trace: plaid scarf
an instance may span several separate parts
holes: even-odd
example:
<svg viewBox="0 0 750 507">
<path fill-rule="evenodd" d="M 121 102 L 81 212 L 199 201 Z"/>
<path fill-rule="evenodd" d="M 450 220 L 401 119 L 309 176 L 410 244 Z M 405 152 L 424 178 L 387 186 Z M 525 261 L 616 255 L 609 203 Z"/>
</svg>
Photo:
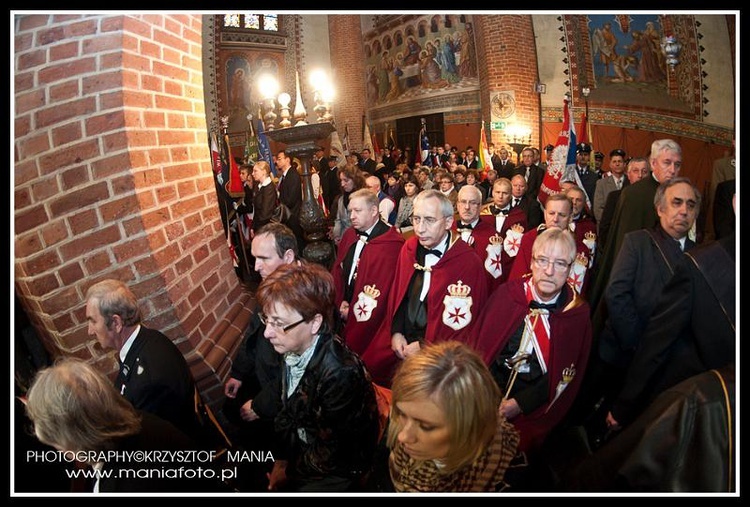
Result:
<svg viewBox="0 0 750 507">
<path fill-rule="evenodd" d="M 504 480 L 505 474 L 516 454 L 520 436 L 514 426 L 503 417 L 498 417 L 497 429 L 494 438 L 478 459 L 461 469 L 449 474 L 443 473 L 432 460 L 421 461 L 412 459 L 398 443 L 390 454 L 389 462 L 390 474 L 396 492 L 492 492 L 504 489 L 505 485 Z"/>
</svg>

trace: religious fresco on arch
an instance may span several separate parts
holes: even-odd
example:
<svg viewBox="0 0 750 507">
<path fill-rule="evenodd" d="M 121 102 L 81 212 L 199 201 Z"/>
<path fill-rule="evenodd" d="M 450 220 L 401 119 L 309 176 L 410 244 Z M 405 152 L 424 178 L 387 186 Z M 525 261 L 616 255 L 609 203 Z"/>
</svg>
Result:
<svg viewBox="0 0 750 507">
<path fill-rule="evenodd" d="M 472 23 L 466 15 L 426 15 L 407 18 L 403 23 L 368 36 L 364 41 L 366 74 L 365 78 L 367 103 L 370 108 L 410 99 L 437 92 L 449 93 L 479 87 L 475 41 Z"/>
<path fill-rule="evenodd" d="M 589 15 L 589 28 L 595 74 L 598 86 L 605 86 L 609 84 L 622 83 L 647 91 L 658 93 L 666 93 L 667 71 L 666 59 L 661 49 L 661 40 L 665 32 L 659 15 Z"/>
<path fill-rule="evenodd" d="M 594 102 L 605 102 L 611 105 L 651 107 L 699 116 L 702 110 L 701 67 L 694 16 L 689 15 L 625 14 L 562 15 L 566 55 L 563 60 L 570 65 L 571 84 L 576 94 L 587 85 L 591 90 L 590 99 Z M 660 46 L 665 34 L 675 35 L 682 46 L 678 56 L 678 64 L 672 69 L 668 64 Z"/>
</svg>

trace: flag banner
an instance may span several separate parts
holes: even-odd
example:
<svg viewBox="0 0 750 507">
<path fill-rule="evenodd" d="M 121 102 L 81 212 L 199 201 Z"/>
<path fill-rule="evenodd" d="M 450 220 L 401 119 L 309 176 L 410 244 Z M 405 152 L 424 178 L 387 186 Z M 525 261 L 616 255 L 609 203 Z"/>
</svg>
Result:
<svg viewBox="0 0 750 507">
<path fill-rule="evenodd" d="M 218 145 L 216 134 L 213 132 L 211 132 L 210 137 L 210 144 L 212 163 L 212 167 L 215 174 L 220 185 L 223 185 L 222 170 L 222 165 L 221 154 Z"/>
<path fill-rule="evenodd" d="M 588 121 L 587 116 L 585 112 L 581 119 L 581 124 L 580 129 L 576 132 L 579 132 L 577 136 L 577 143 L 583 143 L 590 144 L 590 139 L 588 133 L 587 127 Z"/>
<path fill-rule="evenodd" d="M 337 161 L 337 167 L 343 166 L 346 162 L 346 158 L 344 153 L 344 149 L 340 138 L 337 131 L 333 131 L 331 134 L 330 150 L 329 157 L 334 157 Z"/>
<path fill-rule="evenodd" d="M 248 123 L 248 129 L 246 132 L 246 142 L 243 160 L 245 164 L 254 165 L 258 161 L 259 155 L 258 139 L 255 134 L 253 126 L 253 120 L 251 119 Z"/>
<path fill-rule="evenodd" d="M 538 196 L 539 201 L 544 207 L 548 196 L 561 192 L 560 182 L 565 174 L 570 174 L 570 170 L 577 175 L 575 170 L 576 158 L 575 148 L 577 143 L 576 138 L 576 134 L 571 111 L 566 96 L 563 106 L 563 124 L 553 151 L 551 160 L 548 164 Z M 580 179 L 578 183 L 580 186 Z"/>
<path fill-rule="evenodd" d="M 489 152 L 486 136 L 485 125 L 483 120 L 481 126 L 479 149 L 479 169 L 482 174 L 482 178 L 483 180 L 487 171 L 492 168 L 491 156 Z"/>
<path fill-rule="evenodd" d="M 391 128 L 389 132 L 389 148 L 392 150 L 397 147 L 395 140 L 394 134 L 393 133 L 393 129 Z"/>
<path fill-rule="evenodd" d="M 258 119 L 256 124 L 257 140 L 258 138 L 259 159 L 266 161 L 270 166 L 272 177 L 277 177 L 277 172 L 275 167 L 273 154 L 271 152 L 269 142 L 267 137 L 265 134 L 262 121 Z"/>
<path fill-rule="evenodd" d="M 224 134 L 224 138 L 225 148 L 226 150 L 229 170 L 228 181 L 226 184 L 226 189 L 231 196 L 235 198 L 244 196 L 243 184 L 240 177 L 239 167 L 232 154 L 228 134 Z"/>
<path fill-rule="evenodd" d="M 342 141 L 343 147 L 343 152 L 346 157 L 350 154 L 350 144 L 349 135 L 348 124 L 345 125 L 344 133 Z"/>
<path fill-rule="evenodd" d="M 423 117 L 421 120 L 421 127 L 417 144 L 417 149 L 415 153 L 415 163 L 422 164 L 426 165 L 429 155 L 430 146 L 428 137 L 426 133 L 426 121 Z"/>
<path fill-rule="evenodd" d="M 370 132 L 369 126 L 366 122 L 364 126 L 363 139 L 363 143 L 362 150 L 366 149 L 370 150 L 370 154 L 371 154 L 370 158 L 372 159 L 376 158 L 373 156 L 375 155 L 372 143 L 372 140 Z"/>
<path fill-rule="evenodd" d="M 372 135 L 372 139 L 373 155 L 377 154 L 381 154 L 382 151 L 379 145 L 377 137 L 378 137 L 374 132 Z"/>
</svg>

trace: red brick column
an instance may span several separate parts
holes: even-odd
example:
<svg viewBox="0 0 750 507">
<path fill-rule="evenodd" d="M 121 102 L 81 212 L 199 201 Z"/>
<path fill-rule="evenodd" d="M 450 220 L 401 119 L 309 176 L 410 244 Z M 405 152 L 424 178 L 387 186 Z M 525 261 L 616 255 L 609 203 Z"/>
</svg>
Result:
<svg viewBox="0 0 750 507">
<path fill-rule="evenodd" d="M 540 103 L 539 96 L 534 90 L 534 84 L 539 80 L 538 75 L 536 46 L 532 17 L 528 15 L 474 15 L 480 86 L 480 94 L 482 117 L 485 121 L 488 141 L 497 144 L 507 144 L 508 140 L 498 131 L 493 131 L 490 140 L 490 129 L 488 124 L 490 117 L 490 94 L 497 90 L 514 90 L 516 102 L 516 121 L 532 128 L 532 146 L 540 143 Z"/>
<path fill-rule="evenodd" d="M 95 361 L 103 371 L 113 371 L 115 362 L 87 333 L 84 299 L 88 286 L 104 278 L 118 278 L 129 284 L 140 299 L 145 323 L 166 333 L 189 359 L 195 376 L 206 387 L 219 385 L 221 374 L 228 369 L 227 353 L 234 345 L 239 329 L 227 333 L 242 310 L 243 292 L 233 271 L 219 215 L 206 137 L 201 58 L 201 15 L 92 16 L 88 15 L 24 15 L 15 17 L 15 217 L 15 286 L 23 306 L 52 355 L 73 355 Z"/>
<path fill-rule="evenodd" d="M 329 39 L 331 56 L 332 80 L 336 94 L 333 106 L 334 119 L 339 136 L 343 138 L 345 127 L 348 123 L 349 138 L 351 147 L 358 151 L 362 148 L 363 133 L 362 128 L 362 115 L 366 112 L 365 95 L 365 79 L 363 37 L 361 27 L 361 15 L 333 15 L 328 17 L 330 32 Z"/>
</svg>

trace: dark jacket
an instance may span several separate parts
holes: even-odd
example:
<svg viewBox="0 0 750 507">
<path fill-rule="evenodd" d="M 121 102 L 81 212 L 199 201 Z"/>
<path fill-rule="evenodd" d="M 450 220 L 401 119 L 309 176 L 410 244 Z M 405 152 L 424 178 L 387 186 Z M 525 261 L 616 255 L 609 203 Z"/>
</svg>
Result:
<svg viewBox="0 0 750 507">
<path fill-rule="evenodd" d="M 635 422 L 562 477 L 561 483 L 567 491 L 590 492 L 665 492 L 684 493 L 688 492 L 713 493 L 737 491 L 734 482 L 736 433 L 734 364 L 719 369 L 705 372 L 688 379 L 662 393 Z"/>
<path fill-rule="evenodd" d="M 117 377 L 114 385 L 135 408 L 154 414 L 172 423 L 193 438 L 199 438 L 201 432 L 195 411 L 195 385 L 191 372 L 183 355 L 172 341 L 161 332 L 141 326 L 140 330 L 126 356 L 123 367 Z"/>
<path fill-rule="evenodd" d="M 735 319 L 735 289 L 736 285 L 735 234 L 685 253 L 675 268 L 675 273 L 665 287 L 643 334 L 626 379 L 625 385 L 611 411 L 614 419 L 625 425 L 651 400 L 662 391 L 693 375 L 734 362 L 737 338 Z"/>
<path fill-rule="evenodd" d="M 600 355 L 606 363 L 625 369 L 629 364 L 663 288 L 672 276 L 675 264 L 679 261 L 682 255 L 678 242 L 672 238 L 660 227 L 649 230 L 644 229 L 627 234 L 614 265 L 605 294 L 608 320 L 600 336 Z M 685 251 L 694 247 L 694 242 L 685 238 Z"/>
<path fill-rule="evenodd" d="M 286 450 L 280 458 L 289 460 L 287 475 L 291 480 L 315 481 L 330 476 L 357 479 L 370 469 L 378 438 L 378 409 L 373 385 L 362 361 L 324 326 L 312 357 L 297 387 L 290 397 L 286 397 L 286 363 L 282 365 L 282 393 L 283 407 L 276 419 L 276 428 L 285 443 Z M 300 438 L 298 429 L 306 430 L 307 444 Z"/>
<path fill-rule="evenodd" d="M 275 186 L 272 181 L 270 184 L 256 189 L 253 199 L 254 205 L 253 230 L 257 231 L 263 226 L 270 222 L 276 205 L 277 199 Z"/>
</svg>

